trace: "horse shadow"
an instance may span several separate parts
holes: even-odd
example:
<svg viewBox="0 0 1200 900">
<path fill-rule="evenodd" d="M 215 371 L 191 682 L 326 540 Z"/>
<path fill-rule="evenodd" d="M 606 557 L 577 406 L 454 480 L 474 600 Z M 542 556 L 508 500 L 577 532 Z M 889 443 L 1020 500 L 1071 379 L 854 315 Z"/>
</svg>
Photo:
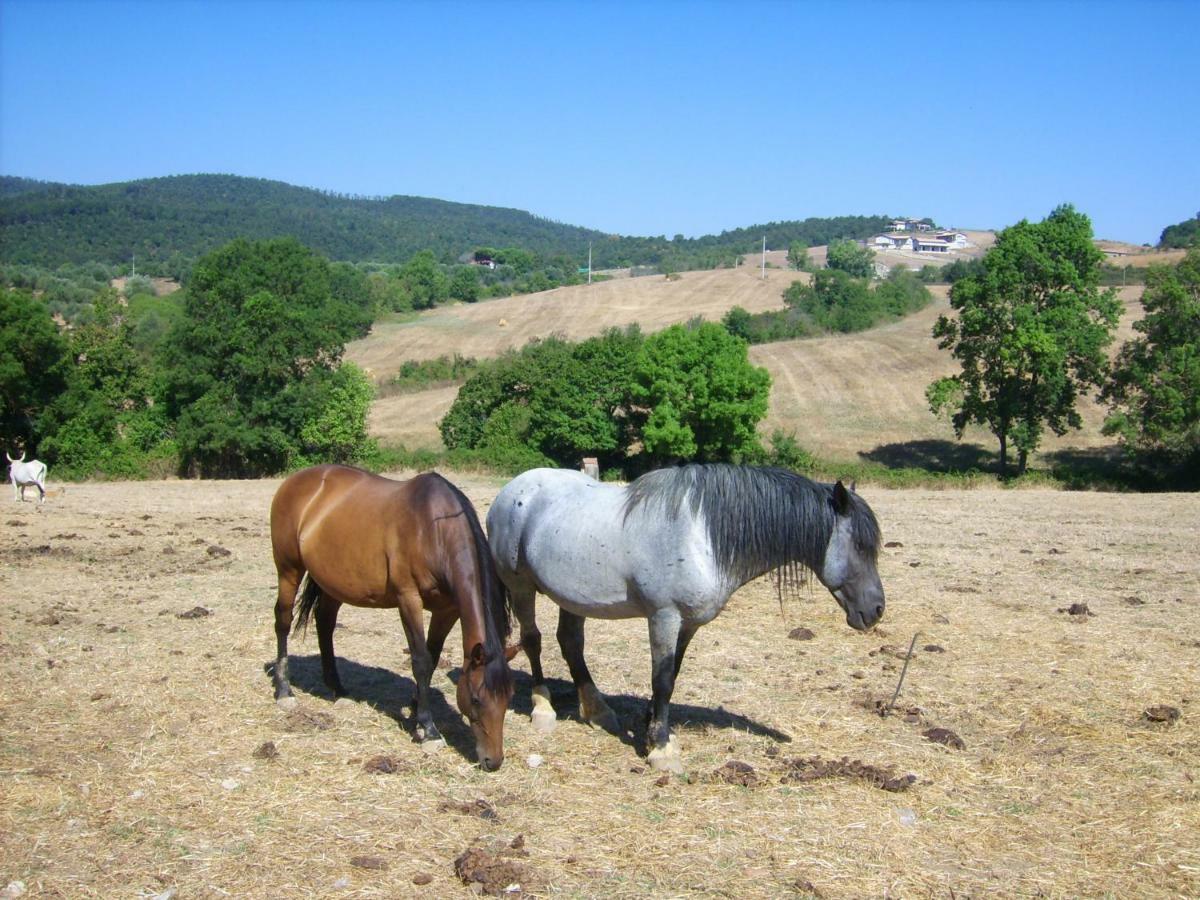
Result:
<svg viewBox="0 0 1200 900">
<path fill-rule="evenodd" d="M 363 704 L 392 719 L 417 744 L 415 716 L 409 714 L 416 704 L 416 682 L 411 678 L 382 667 L 366 665 L 338 656 L 337 666 L 347 700 Z M 438 687 L 436 674 L 429 692 L 431 711 L 435 725 L 448 745 L 467 759 L 474 759 L 476 747 L 473 734 L 465 723 L 456 705 L 451 705 Z M 336 699 L 324 682 L 319 653 L 305 656 L 290 655 L 288 665 L 289 681 L 294 691 L 332 702 Z M 462 669 L 456 668 L 446 673 L 455 685 Z M 264 671 L 271 677 L 275 663 L 273 659 L 264 665 Z"/>
<path fill-rule="evenodd" d="M 670 705 L 670 720 L 673 731 L 700 730 L 707 728 L 737 731 L 770 739 L 778 744 L 792 743 L 792 737 L 788 734 L 744 715 L 731 711 L 720 705 L 715 708 L 680 703 L 672 701 Z M 614 736 L 644 756 L 648 750 L 646 737 L 649 697 L 628 694 L 603 694 L 605 701 L 616 714 L 621 725 L 621 732 Z M 547 677 L 546 683 L 551 695 L 551 700 L 559 719 L 568 718 L 583 722 L 579 712 L 578 695 L 572 681 Z M 514 670 L 514 680 L 517 690 L 510 708 L 528 716 L 532 711 L 531 691 L 532 679 L 528 674 Z"/>
</svg>

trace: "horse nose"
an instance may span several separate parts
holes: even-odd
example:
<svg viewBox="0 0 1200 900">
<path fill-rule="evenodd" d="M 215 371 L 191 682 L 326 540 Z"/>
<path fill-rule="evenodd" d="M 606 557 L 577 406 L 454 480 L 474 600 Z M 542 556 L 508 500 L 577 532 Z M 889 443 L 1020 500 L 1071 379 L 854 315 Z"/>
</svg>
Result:
<svg viewBox="0 0 1200 900">
<path fill-rule="evenodd" d="M 492 757 L 483 756 L 480 761 L 480 765 L 485 771 L 492 772 L 498 770 L 501 766 L 503 761 L 503 757 L 491 758 Z"/>
</svg>

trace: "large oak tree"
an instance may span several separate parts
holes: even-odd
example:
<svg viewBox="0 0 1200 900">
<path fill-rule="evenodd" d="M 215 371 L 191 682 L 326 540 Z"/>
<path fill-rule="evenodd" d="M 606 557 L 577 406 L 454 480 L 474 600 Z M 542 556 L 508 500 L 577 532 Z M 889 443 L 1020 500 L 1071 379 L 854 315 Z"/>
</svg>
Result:
<svg viewBox="0 0 1200 900">
<path fill-rule="evenodd" d="M 1101 384 L 1107 369 L 1106 354 L 1121 308 L 1114 289 L 1099 290 L 1102 254 L 1093 244 L 1090 219 L 1066 204 L 1037 224 L 1024 220 L 1002 231 L 984 259 L 982 270 L 955 282 L 949 300 L 958 317 L 940 316 L 932 334 L 961 364 L 961 372 L 930 384 L 926 394 L 934 414 L 948 410 L 959 438 L 971 423 L 986 425 L 999 440 L 1001 472 L 1007 474 L 1009 444 L 1016 445 L 1018 473 L 1025 472 L 1029 454 L 1038 448 L 1045 427 L 1059 435 L 1082 424 L 1075 403 L 1081 391 Z"/>
</svg>

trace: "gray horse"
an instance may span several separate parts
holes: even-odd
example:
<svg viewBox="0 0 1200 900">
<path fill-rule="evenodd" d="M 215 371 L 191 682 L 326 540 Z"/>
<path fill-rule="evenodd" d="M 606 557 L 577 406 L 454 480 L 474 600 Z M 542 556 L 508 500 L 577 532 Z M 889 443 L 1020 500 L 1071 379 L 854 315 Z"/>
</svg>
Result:
<svg viewBox="0 0 1200 900">
<path fill-rule="evenodd" d="M 669 703 L 684 653 L 695 632 L 719 613 L 734 590 L 773 569 L 782 580 L 794 582 L 810 571 L 832 592 L 852 628 L 868 631 L 884 613 L 884 592 L 875 566 L 881 534 L 868 504 L 841 483 L 823 485 L 782 469 L 719 465 L 691 465 L 648 473 L 626 487 L 602 484 L 579 472 L 551 469 L 527 470 L 504 487 L 487 514 L 487 531 L 499 574 L 509 588 L 533 678 L 534 725 L 552 728 L 554 717 L 541 666 L 541 640 L 535 617 L 535 592 L 540 591 L 560 606 L 557 636 L 578 692 L 581 717 L 608 730 L 617 731 L 617 719 L 594 685 L 584 659 L 584 618 L 648 618 L 653 667 L 652 696 L 648 717 L 649 762 L 656 768 L 682 771 L 678 747 L 669 727 Z"/>
</svg>

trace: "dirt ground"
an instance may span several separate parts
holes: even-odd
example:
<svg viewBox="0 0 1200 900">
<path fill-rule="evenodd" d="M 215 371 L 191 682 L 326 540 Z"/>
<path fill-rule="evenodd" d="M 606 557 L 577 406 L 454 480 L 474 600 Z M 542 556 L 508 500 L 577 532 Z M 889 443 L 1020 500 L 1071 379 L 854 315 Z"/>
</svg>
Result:
<svg viewBox="0 0 1200 900">
<path fill-rule="evenodd" d="M 349 697 L 333 704 L 321 686 L 314 636 L 292 642 L 292 671 L 300 706 L 287 713 L 271 700 L 273 579 L 266 516 L 275 481 L 205 482 L 70 485 L 40 508 L 6 499 L 0 517 L 0 888 L 34 897 L 468 897 L 463 878 L 494 893 L 579 897 L 1179 896 L 1200 896 L 1200 577 L 1195 549 L 1200 513 L 1195 496 L 984 490 L 965 492 L 863 490 L 885 529 L 880 571 L 889 597 L 884 623 L 870 635 L 853 632 L 820 586 L 780 602 L 767 578 L 746 586 L 691 645 L 672 708 L 688 777 L 660 777 L 625 740 L 579 723 L 549 608 L 541 609 L 546 662 L 561 720 L 549 735 L 531 728 L 526 661 L 516 658 L 517 692 L 506 726 L 507 762 L 493 775 L 474 766 L 473 742 L 454 711 L 453 684 L 462 653 L 456 629 L 434 681 L 447 748 L 428 755 L 413 743 L 406 711 L 413 687 L 399 622 L 390 613 L 344 608 L 336 641 Z M 645 622 L 591 622 L 588 656 L 599 685 L 635 733 L 650 686 Z M 484 513 L 500 482 L 450 474 Z M 876 710 L 891 697 L 913 635 L 916 648 L 892 716 Z"/>
</svg>

